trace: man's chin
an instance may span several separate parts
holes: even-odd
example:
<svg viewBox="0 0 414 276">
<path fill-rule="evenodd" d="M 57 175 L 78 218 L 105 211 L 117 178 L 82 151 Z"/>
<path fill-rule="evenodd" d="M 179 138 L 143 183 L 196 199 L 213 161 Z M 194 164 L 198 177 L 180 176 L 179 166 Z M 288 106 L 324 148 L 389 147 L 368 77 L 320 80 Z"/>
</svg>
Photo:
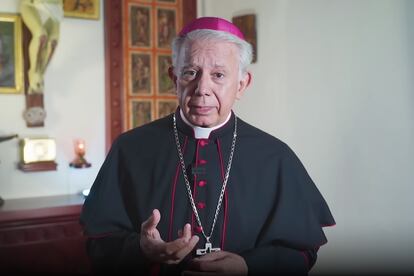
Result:
<svg viewBox="0 0 414 276">
<path fill-rule="evenodd" d="M 205 116 L 191 115 L 189 120 L 193 125 L 201 127 L 213 127 L 217 124 L 215 120 L 211 118 L 208 118 L 208 116 Z"/>
</svg>

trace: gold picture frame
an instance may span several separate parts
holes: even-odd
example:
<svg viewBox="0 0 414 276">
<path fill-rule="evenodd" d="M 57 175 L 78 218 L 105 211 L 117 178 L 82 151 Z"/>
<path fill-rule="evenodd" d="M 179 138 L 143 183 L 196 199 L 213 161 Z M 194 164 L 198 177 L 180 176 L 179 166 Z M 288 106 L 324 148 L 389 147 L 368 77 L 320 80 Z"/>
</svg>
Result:
<svg viewBox="0 0 414 276">
<path fill-rule="evenodd" d="M 135 47 L 146 48 L 150 49 L 152 46 L 152 35 L 153 31 L 151 21 L 152 23 L 152 7 L 147 5 L 132 3 L 130 3 L 129 8 L 128 15 L 129 19 L 129 43 L 130 47 Z"/>
<path fill-rule="evenodd" d="M 157 87 L 157 91 L 158 95 L 167 96 L 175 96 L 176 93 L 175 90 L 174 84 L 169 75 L 169 68 L 172 67 L 172 59 L 171 54 L 161 54 L 157 55 L 156 67 Z"/>
<path fill-rule="evenodd" d="M 102 0 L 63 0 L 63 4 L 64 16 L 67 17 L 87 19 L 90 19 L 99 20 L 100 14 L 100 1 Z"/>
<path fill-rule="evenodd" d="M 21 16 L 14 14 L 6 14 L 0 13 L 0 93 L 11 93 L 18 94 L 23 91 L 23 70 L 22 47 L 22 29 Z"/>
<path fill-rule="evenodd" d="M 135 99 L 130 101 L 130 116 L 131 127 L 133 128 L 141 126 L 150 122 L 153 120 L 153 101 L 149 99 Z"/>
<path fill-rule="evenodd" d="M 129 76 L 130 82 L 129 87 L 130 95 L 135 96 L 149 96 L 153 94 L 152 71 L 153 57 L 151 52 L 145 52 L 131 51 L 129 59 Z"/>
</svg>

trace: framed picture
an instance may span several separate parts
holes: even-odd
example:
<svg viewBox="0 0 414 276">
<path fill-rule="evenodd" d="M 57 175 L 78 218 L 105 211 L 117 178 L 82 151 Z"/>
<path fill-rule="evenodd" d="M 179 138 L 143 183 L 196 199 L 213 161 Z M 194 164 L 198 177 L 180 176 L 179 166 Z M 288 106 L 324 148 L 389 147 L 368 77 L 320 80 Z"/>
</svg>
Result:
<svg viewBox="0 0 414 276">
<path fill-rule="evenodd" d="M 151 55 L 150 53 L 132 52 L 130 56 L 130 91 L 132 95 L 152 95 L 152 88 L 151 79 L 152 81 Z"/>
<path fill-rule="evenodd" d="M 157 58 L 157 88 L 158 94 L 163 95 L 174 95 L 175 93 L 174 85 L 172 81 L 169 76 L 168 70 L 172 65 L 172 60 L 171 55 L 158 55 Z"/>
<path fill-rule="evenodd" d="M 151 26 L 151 14 L 152 14 L 150 6 L 147 6 L 132 4 L 129 6 L 130 32 L 130 45 L 133 47 L 151 47 L 151 40 L 152 42 L 151 35 L 152 31 Z"/>
<path fill-rule="evenodd" d="M 157 10 L 157 44 L 158 48 L 165 48 L 170 49 L 172 40 L 176 34 L 176 13 L 175 9 L 159 8 Z"/>
<path fill-rule="evenodd" d="M 100 11 L 100 0 L 63 0 L 63 4 L 64 14 L 65 17 L 70 17 L 88 19 L 93 19 L 97 20 L 99 19 Z"/>
<path fill-rule="evenodd" d="M 170 99 L 170 100 L 164 100 L 159 99 L 161 100 L 157 100 L 157 118 L 161 118 L 170 115 L 170 114 L 175 112 L 178 105 L 178 104 L 177 100 Z"/>
<path fill-rule="evenodd" d="M 153 118 L 152 113 L 152 100 L 146 100 L 141 99 L 137 100 L 131 100 L 130 102 L 131 126 L 133 128 L 144 125 L 145 124 L 151 122 Z"/>
<path fill-rule="evenodd" d="M 5 14 L 0 14 L 0 93 L 21 93 L 23 90 L 23 71 L 22 48 L 22 30 L 21 19 L 19 15 Z"/>
</svg>

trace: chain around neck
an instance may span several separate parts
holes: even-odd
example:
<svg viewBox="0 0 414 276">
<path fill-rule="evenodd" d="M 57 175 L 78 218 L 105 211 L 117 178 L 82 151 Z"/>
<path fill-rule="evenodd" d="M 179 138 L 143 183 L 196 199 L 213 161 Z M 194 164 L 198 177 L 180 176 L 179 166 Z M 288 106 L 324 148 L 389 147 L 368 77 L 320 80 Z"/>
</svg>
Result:
<svg viewBox="0 0 414 276">
<path fill-rule="evenodd" d="M 176 117 L 174 113 L 173 118 L 173 126 L 176 145 L 181 167 L 186 187 L 189 200 L 194 214 L 196 218 L 197 222 L 201 229 L 201 231 L 207 242 L 210 242 L 210 239 L 213 233 L 214 229 L 217 219 L 222 203 L 223 198 L 227 184 L 231 168 L 235 147 L 237 135 L 237 118 L 235 115 L 235 123 L 231 148 L 229 159 L 225 175 L 217 205 L 213 221 L 209 235 L 206 234 L 203 227 L 192 195 L 191 188 L 187 175 L 186 168 L 182 151 L 179 139 L 178 132 L 176 124 Z"/>
</svg>

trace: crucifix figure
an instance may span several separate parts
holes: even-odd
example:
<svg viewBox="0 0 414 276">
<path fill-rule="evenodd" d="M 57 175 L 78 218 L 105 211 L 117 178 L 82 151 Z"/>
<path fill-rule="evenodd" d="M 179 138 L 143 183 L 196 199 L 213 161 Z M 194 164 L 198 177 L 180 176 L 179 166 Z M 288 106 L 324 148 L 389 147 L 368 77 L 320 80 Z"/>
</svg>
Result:
<svg viewBox="0 0 414 276">
<path fill-rule="evenodd" d="M 26 85 L 26 110 L 24 113 L 24 117 L 29 127 L 36 127 L 44 125 L 44 120 L 46 115 L 43 104 L 44 82 L 44 75 L 58 43 L 60 30 L 60 22 L 63 17 L 63 0 L 21 0 L 20 4 L 20 8 L 22 19 L 30 33 L 31 38 L 29 44 L 24 48 L 27 53 L 29 62 L 28 67 Z M 24 35 L 24 39 L 29 40 Z"/>
<path fill-rule="evenodd" d="M 200 256 L 203 255 L 213 252 L 216 252 L 222 250 L 219 248 L 212 248 L 212 245 L 208 240 L 205 245 L 205 248 L 203 249 L 197 249 L 196 251 L 196 255 Z"/>
</svg>

